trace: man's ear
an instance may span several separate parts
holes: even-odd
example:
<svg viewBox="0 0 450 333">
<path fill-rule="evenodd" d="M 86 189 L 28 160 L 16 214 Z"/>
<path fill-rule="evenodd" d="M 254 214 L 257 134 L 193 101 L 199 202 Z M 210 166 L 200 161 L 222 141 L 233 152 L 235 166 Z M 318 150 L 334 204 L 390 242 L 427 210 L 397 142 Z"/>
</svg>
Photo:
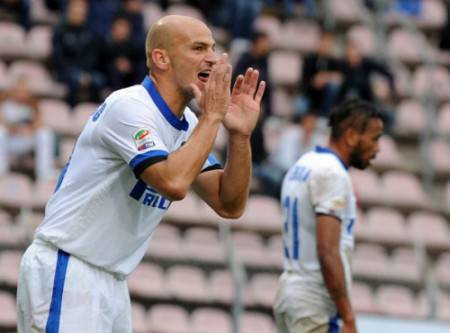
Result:
<svg viewBox="0 0 450 333">
<path fill-rule="evenodd" d="M 170 59 L 165 49 L 153 49 L 151 54 L 151 58 L 153 63 L 153 66 L 159 69 L 159 70 L 166 71 L 169 67 L 170 63 Z"/>
<path fill-rule="evenodd" d="M 351 147 L 355 147 L 358 143 L 360 134 L 354 129 L 350 127 L 345 130 L 344 137 L 345 142 L 347 146 Z"/>
</svg>

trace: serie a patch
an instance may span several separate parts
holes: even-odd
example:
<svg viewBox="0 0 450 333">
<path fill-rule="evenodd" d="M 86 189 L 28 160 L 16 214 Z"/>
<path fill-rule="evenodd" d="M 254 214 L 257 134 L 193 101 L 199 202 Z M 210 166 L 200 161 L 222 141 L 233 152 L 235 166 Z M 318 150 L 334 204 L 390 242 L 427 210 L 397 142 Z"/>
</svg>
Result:
<svg viewBox="0 0 450 333">
<path fill-rule="evenodd" d="M 133 134 L 133 139 L 136 145 L 138 151 L 142 151 L 152 147 L 156 145 L 149 130 L 147 129 L 142 128 L 138 130 Z"/>
</svg>

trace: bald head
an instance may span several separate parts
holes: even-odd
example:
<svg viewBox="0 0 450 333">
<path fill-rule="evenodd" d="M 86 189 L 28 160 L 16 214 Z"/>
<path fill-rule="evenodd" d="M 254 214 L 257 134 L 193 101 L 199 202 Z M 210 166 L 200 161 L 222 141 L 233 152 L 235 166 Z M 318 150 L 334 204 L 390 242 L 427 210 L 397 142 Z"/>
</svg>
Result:
<svg viewBox="0 0 450 333">
<path fill-rule="evenodd" d="M 196 31 L 206 30 L 210 32 L 208 27 L 201 21 L 191 17 L 179 15 L 168 15 L 158 20 L 151 28 L 146 37 L 146 47 L 147 67 L 151 70 L 153 63 L 151 55 L 154 49 L 163 49 L 169 52 L 172 48 L 175 45 L 191 35 L 196 33 Z"/>
</svg>

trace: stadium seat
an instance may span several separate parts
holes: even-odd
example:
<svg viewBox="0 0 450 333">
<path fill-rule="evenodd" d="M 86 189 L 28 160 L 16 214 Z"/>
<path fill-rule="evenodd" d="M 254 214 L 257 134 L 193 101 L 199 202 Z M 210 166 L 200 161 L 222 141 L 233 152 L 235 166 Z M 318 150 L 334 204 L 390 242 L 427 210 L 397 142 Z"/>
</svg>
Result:
<svg viewBox="0 0 450 333">
<path fill-rule="evenodd" d="M 430 207 L 431 204 L 422 187 L 418 178 L 411 173 L 396 171 L 389 171 L 384 173 L 381 180 L 382 186 L 382 195 L 384 202 L 388 205 L 401 208 L 413 209 Z"/>
<path fill-rule="evenodd" d="M 63 135 L 71 135 L 71 125 L 72 125 L 70 113 L 70 108 L 68 104 L 61 100 L 57 99 L 42 99 L 39 103 L 39 110 L 42 121 L 42 123 L 50 128 L 58 134 Z"/>
<path fill-rule="evenodd" d="M 260 236 L 256 233 L 241 231 L 236 231 L 238 232 L 233 232 L 232 239 L 236 255 L 243 264 L 247 266 L 258 267 L 267 267 L 269 264 L 264 254 L 265 248 L 262 240 Z"/>
<path fill-rule="evenodd" d="M 424 131 L 426 122 L 425 113 L 422 106 L 420 102 L 416 100 L 403 100 L 397 107 L 396 131 L 399 135 L 411 137 L 416 137 Z"/>
<path fill-rule="evenodd" d="M 268 62 L 269 70 L 269 75 L 272 85 L 281 85 L 294 87 L 298 85 L 300 78 L 302 67 L 302 62 L 300 56 L 297 52 L 287 51 L 274 51 L 270 54 Z"/>
<path fill-rule="evenodd" d="M 152 25 L 164 15 L 164 14 L 161 8 L 158 3 L 152 2 L 145 2 L 143 3 L 142 4 L 142 10 L 144 18 L 144 24 L 146 29 L 149 30 Z"/>
<path fill-rule="evenodd" d="M 180 306 L 176 305 L 168 305 L 158 304 L 151 307 L 148 313 L 147 318 L 147 327 L 151 327 L 151 333 L 190 333 L 189 327 L 188 314 L 186 310 Z"/>
<path fill-rule="evenodd" d="M 416 96 L 432 95 L 442 100 L 446 100 L 450 97 L 450 93 L 447 88 L 450 84 L 450 79 L 449 74 L 446 68 L 442 66 L 430 66 L 424 65 L 417 68 L 413 76 L 413 85 Z"/>
<path fill-rule="evenodd" d="M 280 49 L 297 51 L 306 52 L 311 52 L 315 50 L 319 39 L 319 28 L 316 23 L 304 20 L 292 20 L 281 25 L 278 36 L 278 40 L 274 40 L 274 46 Z"/>
<path fill-rule="evenodd" d="M 32 240 L 36 229 L 39 225 L 44 219 L 44 214 L 42 213 L 28 212 L 28 213 L 20 215 L 21 218 L 17 221 L 15 222 L 22 225 L 23 225 L 23 229 L 24 235 L 30 244 Z"/>
<path fill-rule="evenodd" d="M 191 313 L 190 320 L 190 331 L 197 333 L 232 333 L 231 318 L 225 311 L 213 308 L 198 308 Z"/>
<path fill-rule="evenodd" d="M 48 58 L 51 54 L 52 50 L 52 36 L 53 34 L 51 26 L 42 25 L 33 27 L 28 33 L 26 37 L 26 48 L 28 56 L 32 59 L 44 60 Z"/>
<path fill-rule="evenodd" d="M 54 192 L 56 187 L 56 179 L 52 180 L 37 180 L 32 189 L 32 203 L 33 207 L 43 210 L 45 207 L 49 199 Z"/>
<path fill-rule="evenodd" d="M 445 185 L 444 194 L 444 202 L 443 200 L 444 205 L 445 206 L 443 206 L 447 213 L 450 213 L 450 205 L 447 203 L 450 203 L 450 181 L 448 181 L 446 187 Z"/>
<path fill-rule="evenodd" d="M 374 301 L 374 297 L 371 288 L 367 284 L 360 282 L 353 282 L 351 289 L 351 299 L 352 305 L 357 313 L 364 313 L 375 314 L 379 312 L 376 302 Z"/>
<path fill-rule="evenodd" d="M 12 223 L 12 218 L 10 214 L 5 211 L 1 209 L 0 210 L 0 226 L 3 225 L 10 225 L 8 224 Z"/>
<path fill-rule="evenodd" d="M 268 308 L 272 308 L 278 288 L 279 282 L 279 276 L 274 274 L 263 273 L 259 273 L 254 275 L 251 279 L 247 287 L 249 294 L 249 298 L 252 303 L 257 306 L 262 306 Z"/>
<path fill-rule="evenodd" d="M 203 271 L 198 268 L 190 266 L 172 266 L 166 273 L 166 280 L 169 292 L 171 296 L 178 300 L 194 302 L 208 302 L 210 296 Z"/>
<path fill-rule="evenodd" d="M 59 157 L 58 162 L 59 166 L 63 167 L 69 160 L 70 157 L 73 151 L 76 141 L 74 138 L 64 138 L 60 140 L 59 149 Z"/>
<path fill-rule="evenodd" d="M 0 22 L 0 58 L 8 58 L 23 57 L 25 53 L 25 32 L 23 27 L 18 24 L 11 22 Z"/>
<path fill-rule="evenodd" d="M 199 225 L 210 225 L 210 221 L 206 220 L 199 212 L 202 204 L 198 197 L 191 191 L 184 199 L 180 201 L 172 202 L 165 217 L 165 219 L 172 221 L 178 224 Z"/>
<path fill-rule="evenodd" d="M 370 240 L 382 243 L 397 244 L 406 244 L 411 242 L 411 241 L 407 234 L 407 230 L 403 215 L 395 209 L 383 207 L 376 207 L 371 209 L 366 213 L 364 221 L 365 225 L 363 234 L 358 235 L 364 239 Z"/>
<path fill-rule="evenodd" d="M 450 144 L 444 140 L 437 139 L 432 142 L 431 143 L 429 151 L 431 159 L 435 172 L 441 174 L 450 175 Z"/>
<path fill-rule="evenodd" d="M 401 63 L 398 63 L 392 66 L 392 71 L 394 75 L 395 79 L 395 86 L 398 96 L 403 97 L 408 97 L 413 94 L 412 77 L 411 73 L 408 67 Z"/>
<path fill-rule="evenodd" d="M 273 44 L 275 44 L 279 38 L 280 34 L 281 28 L 280 20 L 275 16 L 269 15 L 260 15 L 255 19 L 254 23 L 254 27 L 256 31 L 262 31 L 268 34 Z"/>
<path fill-rule="evenodd" d="M 31 6 L 30 15 L 33 22 L 34 23 L 53 25 L 57 23 L 60 18 L 57 14 L 51 11 L 46 7 L 45 0 L 34 0 L 32 1 L 31 2 Z"/>
<path fill-rule="evenodd" d="M 390 264 L 389 275 L 397 281 L 404 283 L 411 283 L 418 284 L 421 282 L 422 274 L 424 267 L 421 267 L 415 251 L 413 248 L 396 248 L 390 258 Z"/>
<path fill-rule="evenodd" d="M 352 268 L 355 276 L 364 278 L 369 279 L 384 280 L 389 277 L 389 260 L 387 256 L 386 252 L 383 247 L 376 245 L 362 244 L 358 244 L 355 249 L 354 254 L 352 258 Z"/>
<path fill-rule="evenodd" d="M 418 26 L 422 28 L 433 29 L 437 29 L 442 27 L 446 23 L 447 19 L 447 11 L 443 0 L 427 0 L 422 2 L 422 6 L 420 16 L 418 19 Z"/>
<path fill-rule="evenodd" d="M 375 52 L 377 46 L 375 33 L 372 29 L 365 25 L 353 25 L 347 32 L 347 36 L 350 40 L 358 45 L 359 50 L 366 56 L 374 56 Z"/>
<path fill-rule="evenodd" d="M 391 55 L 404 62 L 417 63 L 421 61 L 423 57 L 423 52 L 429 52 L 430 47 L 420 32 L 414 33 L 404 28 L 395 28 L 390 34 L 388 38 L 388 48 Z"/>
<path fill-rule="evenodd" d="M 72 111 L 73 119 L 72 126 L 73 132 L 74 130 L 74 135 L 78 136 L 81 132 L 86 124 L 91 115 L 95 112 L 99 105 L 97 103 L 83 102 L 85 103 L 80 103 L 75 106 Z"/>
<path fill-rule="evenodd" d="M 216 270 L 211 273 L 209 280 L 209 286 L 208 288 L 210 292 L 212 301 L 221 303 L 230 304 L 234 301 L 234 292 L 233 279 L 230 271 L 226 270 Z"/>
<path fill-rule="evenodd" d="M 351 169 L 350 173 L 353 183 L 355 194 L 357 198 L 361 203 L 366 204 L 372 204 L 380 202 L 381 198 L 381 189 L 379 179 L 377 175 L 374 171 L 370 170 L 365 170 L 363 171 L 355 169 Z"/>
<path fill-rule="evenodd" d="M 360 2 L 356 0 L 331 0 L 328 5 L 330 6 L 328 10 L 333 14 L 338 23 L 345 24 L 345 25 L 355 23 L 360 21 L 367 16 L 366 10 Z"/>
<path fill-rule="evenodd" d="M 448 247 L 450 240 L 448 225 L 445 219 L 441 216 L 436 214 L 425 212 L 415 212 L 408 217 L 407 222 L 409 233 L 416 241 L 419 241 L 430 247 Z"/>
<path fill-rule="evenodd" d="M 450 137 L 450 103 L 447 103 L 442 106 L 439 111 L 437 118 L 437 127 L 440 133 L 441 134 L 445 136 Z"/>
<path fill-rule="evenodd" d="M 279 87 L 273 90 L 271 98 L 271 109 L 274 115 L 290 119 L 294 113 L 294 100 L 293 98 L 286 89 Z"/>
<path fill-rule="evenodd" d="M 16 328 L 17 322 L 16 302 L 14 296 L 11 294 L 6 292 L 0 291 L 0 330 L 5 329 L 11 330 Z"/>
<path fill-rule="evenodd" d="M 168 290 L 166 284 L 165 278 L 163 273 L 161 267 L 154 264 L 145 263 L 141 263 L 131 274 L 128 279 L 128 284 L 131 295 L 135 295 L 141 297 L 148 298 L 152 298 L 163 299 L 168 297 Z"/>
<path fill-rule="evenodd" d="M 8 75 L 7 68 L 5 64 L 1 59 L 0 61 L 0 91 L 6 90 L 9 86 L 10 85 L 10 81 Z"/>
<path fill-rule="evenodd" d="M 396 143 L 390 136 L 384 136 L 380 138 L 379 144 L 380 150 L 376 157 L 372 163 L 374 167 L 382 169 L 397 169 L 402 167 L 403 159 L 400 153 Z"/>
<path fill-rule="evenodd" d="M 253 312 L 247 311 L 242 314 L 240 325 L 240 333 L 276 333 L 276 331 L 271 317 L 265 314 L 258 312 Z"/>
<path fill-rule="evenodd" d="M 242 223 L 242 227 L 248 229 L 260 232 L 279 232 L 281 227 L 281 212 L 280 205 L 278 200 L 268 196 L 260 195 L 250 195 L 244 214 L 238 220 Z"/>
<path fill-rule="evenodd" d="M 189 16 L 198 19 L 202 21 L 206 21 L 202 14 L 200 10 L 193 6 L 181 3 L 176 3 L 169 6 L 166 10 L 165 15 L 180 15 Z"/>
<path fill-rule="evenodd" d="M 26 234 L 25 230 L 18 225 L 11 223 L 13 222 L 4 221 L 0 223 L 0 248 L 21 248 L 24 246 L 26 239 Z"/>
<path fill-rule="evenodd" d="M 446 288 L 450 287 L 450 252 L 444 252 L 444 253 L 440 255 L 436 262 L 434 266 L 434 275 L 436 279 L 441 286 Z"/>
<path fill-rule="evenodd" d="M 440 293 L 438 300 L 437 313 L 437 318 L 443 320 L 450 321 L 450 294 L 446 293 Z"/>
<path fill-rule="evenodd" d="M 149 247 L 147 251 L 147 256 L 161 260 L 184 260 L 186 257 L 183 244 L 178 230 L 175 226 L 169 225 L 166 223 L 161 223 L 155 230 L 150 243 Z"/>
<path fill-rule="evenodd" d="M 204 228 L 191 228 L 186 231 L 183 244 L 183 251 L 186 256 L 192 260 L 204 262 L 208 263 L 223 264 L 225 259 L 225 253 L 223 245 L 216 230 Z"/>
<path fill-rule="evenodd" d="M 17 209 L 24 207 L 29 207 L 32 203 L 32 186 L 31 182 L 29 178 L 21 174 L 15 173 L 10 173 L 0 178 L 0 206 L 4 206 Z"/>
<path fill-rule="evenodd" d="M 145 308 L 141 305 L 133 302 L 131 310 L 132 310 L 132 317 L 133 333 L 148 333 L 148 330 L 146 320 L 146 313 Z"/>
<path fill-rule="evenodd" d="M 271 237 L 270 237 L 267 244 L 266 251 L 266 259 L 270 264 L 272 266 L 281 269 L 283 265 L 284 244 L 283 239 L 281 235 L 275 235 Z"/>
<path fill-rule="evenodd" d="M 21 260 L 23 253 L 22 251 L 10 251 L 8 250 L 0 252 L 0 267 L 3 267 L 0 271 L 0 285 L 5 285 L 11 287 L 17 287 L 18 278 L 19 274 L 19 269 Z"/>
<path fill-rule="evenodd" d="M 414 296 L 411 290 L 407 288 L 399 286 L 383 285 L 378 288 L 376 293 L 376 297 L 379 309 L 382 314 L 394 316 L 407 317 L 413 317 L 416 313 Z"/>
</svg>

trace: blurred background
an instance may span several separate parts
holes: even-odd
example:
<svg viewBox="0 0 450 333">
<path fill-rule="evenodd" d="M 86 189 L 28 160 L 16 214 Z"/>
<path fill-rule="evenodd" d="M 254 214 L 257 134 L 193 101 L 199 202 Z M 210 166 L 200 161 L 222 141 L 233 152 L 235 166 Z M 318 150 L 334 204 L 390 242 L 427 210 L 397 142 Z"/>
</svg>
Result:
<svg viewBox="0 0 450 333">
<path fill-rule="evenodd" d="M 250 66 L 258 69 L 269 84 L 262 117 L 252 138 L 254 171 L 251 194 L 246 212 L 238 221 L 225 223 L 193 194 L 181 202 L 174 203 L 155 233 L 146 257 L 129 279 L 135 333 L 275 333 L 271 309 L 282 264 L 281 217 L 278 198 L 282 176 L 303 152 L 327 141 L 326 116 L 334 105 L 345 98 L 355 96 L 375 102 L 383 111 L 387 130 L 381 141 L 381 152 L 369 170 L 351 172 L 359 203 L 352 298 L 361 332 L 450 332 L 450 44 L 449 1 L 441 0 L 302 0 L 165 0 L 0 0 L 0 332 L 16 332 L 15 295 L 20 258 L 43 217 L 46 202 L 54 189 L 57 176 L 69 157 L 76 139 L 90 115 L 111 91 L 140 82 L 146 74 L 144 44 L 146 31 L 160 17 L 167 14 L 184 14 L 205 20 L 212 29 L 218 50 L 229 52 L 236 76 Z M 220 130 L 214 149 L 218 157 L 225 159 L 227 138 L 225 130 Z"/>
</svg>

